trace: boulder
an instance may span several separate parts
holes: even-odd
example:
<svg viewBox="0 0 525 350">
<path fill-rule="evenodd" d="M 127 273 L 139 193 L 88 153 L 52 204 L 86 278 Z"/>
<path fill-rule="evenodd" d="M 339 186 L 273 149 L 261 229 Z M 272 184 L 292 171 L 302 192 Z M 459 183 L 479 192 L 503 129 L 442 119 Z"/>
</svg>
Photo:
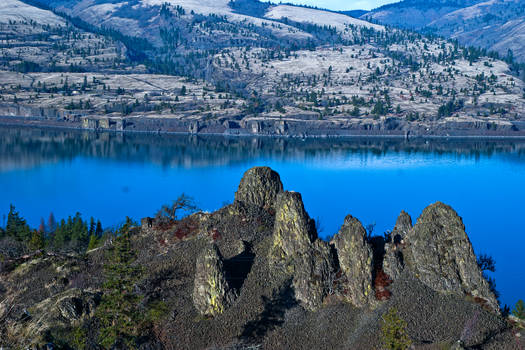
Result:
<svg viewBox="0 0 525 350">
<path fill-rule="evenodd" d="M 209 244 L 198 257 L 196 263 L 196 267 L 194 283 L 193 298 L 194 305 L 201 315 L 206 316 L 215 316 L 224 312 L 231 304 L 234 300 L 234 294 L 229 287 L 225 277 L 222 258 L 217 248 L 214 244 Z"/>
<path fill-rule="evenodd" d="M 499 310 L 498 303 L 495 296 L 477 263 L 477 259 L 465 230 L 461 217 L 450 206 L 437 202 L 424 209 L 416 224 L 406 237 L 405 262 L 412 272 L 424 283 L 431 288 L 437 291 L 462 295 L 470 295 L 486 304 L 495 311 Z"/>
<path fill-rule="evenodd" d="M 351 303 L 357 307 L 362 307 L 371 304 L 374 300 L 372 272 L 373 270 L 373 251 L 367 239 L 367 232 L 359 220 L 349 215 L 345 219 L 343 225 L 339 231 L 330 242 L 336 250 L 340 268 L 345 277 L 345 298 Z"/>
<path fill-rule="evenodd" d="M 283 186 L 279 174 L 268 167 L 254 167 L 245 172 L 244 176 L 242 178 L 235 196 L 235 201 L 264 208 L 270 208 L 274 206 L 278 194 L 283 191 Z"/>
<path fill-rule="evenodd" d="M 314 310 L 320 306 L 324 298 L 328 293 L 329 274 L 333 273 L 332 262 L 329 246 L 324 242 L 318 239 L 314 221 L 310 219 L 304 208 L 301 195 L 295 192 L 283 192 L 278 195 L 276 203 L 276 215 L 273 234 L 273 244 L 270 250 L 270 260 L 271 268 L 280 268 L 287 274 L 293 276 L 293 285 L 296 299 L 307 309 Z"/>
<path fill-rule="evenodd" d="M 404 211 L 402 211 L 397 219 L 396 224 L 390 236 L 390 241 L 385 242 L 385 252 L 383 260 L 383 270 L 392 280 L 396 280 L 400 275 L 404 268 L 404 263 L 403 248 L 406 236 L 412 228 L 412 221 L 410 216 Z"/>
</svg>

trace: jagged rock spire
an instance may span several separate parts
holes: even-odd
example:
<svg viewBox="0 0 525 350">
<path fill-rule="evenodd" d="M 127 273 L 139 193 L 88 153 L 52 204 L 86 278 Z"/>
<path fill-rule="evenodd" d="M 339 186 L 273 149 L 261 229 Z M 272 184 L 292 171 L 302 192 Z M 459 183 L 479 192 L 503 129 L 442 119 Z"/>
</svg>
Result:
<svg viewBox="0 0 525 350">
<path fill-rule="evenodd" d="M 309 217 L 304 208 L 301 195 L 295 192 L 283 192 L 278 195 L 276 203 L 276 215 L 273 234 L 273 242 L 270 252 L 269 262 L 272 268 L 278 268 L 293 277 L 293 285 L 296 299 L 300 301 L 305 308 L 312 310 L 318 308 L 327 294 L 329 276 L 332 272 L 332 262 L 329 248 L 326 243 L 318 239 L 314 222 Z"/>
<path fill-rule="evenodd" d="M 405 251 L 405 261 L 414 274 L 424 283 L 436 291 L 465 295 L 466 294 L 482 300 L 494 310 L 499 310 L 498 303 L 495 296 L 477 263 L 476 257 L 461 218 L 449 205 L 438 202 L 425 208 L 414 227 L 405 238 L 408 245 Z"/>
<path fill-rule="evenodd" d="M 345 219 L 342 227 L 337 235 L 335 235 L 331 242 L 336 250 L 341 272 L 346 276 L 345 287 L 346 291 L 345 296 L 354 306 L 361 307 L 370 304 L 374 299 L 372 275 L 373 265 L 373 252 L 367 238 L 367 232 L 359 220 L 349 215 Z"/>
<path fill-rule="evenodd" d="M 412 228 L 413 227 L 412 222 L 412 220 L 409 214 L 403 210 L 398 217 L 396 221 L 396 224 L 392 232 L 392 238 L 394 242 L 398 243 L 406 237 L 408 233 Z"/>
<path fill-rule="evenodd" d="M 308 250 L 312 242 L 317 239 L 317 235 L 314 222 L 309 217 L 304 208 L 301 194 L 297 192 L 290 192 L 286 191 L 278 195 L 276 203 L 276 216 L 274 226 L 274 254 L 282 259 L 291 256 L 298 252 L 304 252 Z"/>
<path fill-rule="evenodd" d="M 393 280 L 397 279 L 400 275 L 404 268 L 404 262 L 403 247 L 405 243 L 405 238 L 412 228 L 412 220 L 409 214 L 404 211 L 402 211 L 398 217 L 396 224 L 390 236 L 391 238 L 389 242 L 385 242 L 385 254 L 383 260 L 383 271 Z"/>
</svg>

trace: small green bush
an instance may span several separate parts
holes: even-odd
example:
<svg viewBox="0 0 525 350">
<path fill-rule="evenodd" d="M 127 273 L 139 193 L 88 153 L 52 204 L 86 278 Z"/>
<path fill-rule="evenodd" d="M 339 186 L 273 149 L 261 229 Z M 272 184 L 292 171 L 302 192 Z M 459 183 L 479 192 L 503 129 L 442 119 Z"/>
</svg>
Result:
<svg viewBox="0 0 525 350">
<path fill-rule="evenodd" d="M 152 322 L 157 322 L 161 320 L 168 314 L 169 310 L 169 309 L 167 305 L 164 301 L 155 301 L 148 306 L 147 313 L 147 321 Z"/>
<path fill-rule="evenodd" d="M 406 350 L 411 346 L 412 342 L 408 335 L 406 331 L 407 324 L 404 320 L 399 317 L 397 309 L 391 308 L 382 316 L 381 329 L 381 338 L 384 349 L 395 350 Z"/>
<path fill-rule="evenodd" d="M 523 300 L 519 300 L 516 304 L 515 308 L 512 312 L 513 316 L 514 316 L 520 319 L 525 320 L 525 304 Z"/>
<path fill-rule="evenodd" d="M 82 350 L 86 349 L 87 345 L 87 333 L 85 329 L 81 327 L 76 327 L 72 330 L 71 334 L 72 338 L 72 343 L 75 347 L 75 349 Z"/>
</svg>

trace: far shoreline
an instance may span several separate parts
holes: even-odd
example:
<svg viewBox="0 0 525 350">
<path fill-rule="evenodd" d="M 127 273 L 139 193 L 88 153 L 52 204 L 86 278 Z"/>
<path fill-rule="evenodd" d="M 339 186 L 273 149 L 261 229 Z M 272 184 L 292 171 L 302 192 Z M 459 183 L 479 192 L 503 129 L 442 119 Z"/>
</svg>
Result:
<svg viewBox="0 0 525 350">
<path fill-rule="evenodd" d="M 426 140 L 445 140 L 449 139 L 458 140 L 508 140 L 525 141 L 525 131 L 517 131 L 518 135 L 509 135 L 508 132 L 493 132 L 490 134 L 475 132 L 479 129 L 457 130 L 447 130 L 455 134 L 442 134 L 434 133 L 430 130 L 425 133 L 413 133 L 413 130 L 394 130 L 390 133 L 375 133 L 364 130 L 352 129 L 346 129 L 336 130 L 338 133 L 316 133 L 323 131 L 320 128 L 308 130 L 309 133 L 287 133 L 283 134 L 271 133 L 253 133 L 243 130 L 232 132 L 230 128 L 223 132 L 200 131 L 196 132 L 192 132 L 181 130 L 151 130 L 129 129 L 120 130 L 103 128 L 84 128 L 80 122 L 73 122 L 57 120 L 51 120 L 46 118 L 38 117 L 0 116 L 0 126 L 7 127 L 15 127 L 85 132 L 96 133 L 121 134 L 173 135 L 190 136 L 211 136 L 229 138 L 265 138 L 288 139 L 304 139 L 312 140 L 319 139 L 371 139 L 394 139 L 398 140 L 403 139 L 408 141 L 413 139 Z"/>
</svg>

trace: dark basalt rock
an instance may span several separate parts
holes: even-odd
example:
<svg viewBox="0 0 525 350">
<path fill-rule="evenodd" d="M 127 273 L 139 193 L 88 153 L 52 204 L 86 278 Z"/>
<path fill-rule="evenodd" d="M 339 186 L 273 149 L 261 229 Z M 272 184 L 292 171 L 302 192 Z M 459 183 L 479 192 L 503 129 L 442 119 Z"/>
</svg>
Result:
<svg viewBox="0 0 525 350">
<path fill-rule="evenodd" d="M 373 254 L 372 249 L 367 240 L 367 234 L 365 229 L 359 220 L 349 215 L 345 218 L 344 223 L 339 232 L 330 242 L 335 247 L 341 272 L 345 275 L 346 279 L 344 288 L 347 290 L 345 297 L 349 302 L 358 307 L 362 307 L 373 303 L 374 298 L 372 277 L 373 263 Z"/>
<path fill-rule="evenodd" d="M 405 242 L 405 238 L 412 228 L 412 221 L 410 216 L 404 211 L 402 211 L 397 219 L 396 224 L 390 236 L 390 241 L 385 243 L 385 254 L 383 260 L 383 271 L 393 280 L 398 278 L 404 268 L 404 262 L 403 247 Z"/>
<path fill-rule="evenodd" d="M 283 191 L 283 186 L 279 174 L 268 167 L 255 167 L 246 171 L 240 183 L 237 191 L 235 195 L 235 201 L 264 208 L 272 208 L 277 198 L 277 195 Z"/>
<path fill-rule="evenodd" d="M 437 202 L 424 209 L 416 224 L 406 237 L 407 247 L 405 251 L 405 261 L 411 270 L 420 280 L 431 288 L 437 291 L 462 295 L 470 295 L 475 298 L 479 298 L 495 311 L 499 310 L 497 301 L 481 271 L 477 264 L 477 260 L 470 241 L 467 235 L 461 218 L 450 206 Z"/>
<path fill-rule="evenodd" d="M 278 195 L 276 205 L 276 215 L 273 234 L 273 243 L 270 253 L 270 266 L 284 269 L 284 272 L 293 276 L 293 283 L 296 299 L 300 301 L 305 308 L 312 310 L 319 307 L 328 292 L 327 282 L 332 271 L 332 261 L 329 247 L 326 243 L 318 239 L 314 221 L 310 219 L 304 208 L 301 195 L 295 192 L 283 192 Z"/>
<path fill-rule="evenodd" d="M 208 316 L 215 316 L 221 314 L 230 306 L 234 299 L 234 294 L 231 290 L 226 280 L 222 258 L 216 246 L 213 244 L 207 246 L 197 259 L 193 293 L 193 299 L 194 305 L 201 315 Z"/>
</svg>

